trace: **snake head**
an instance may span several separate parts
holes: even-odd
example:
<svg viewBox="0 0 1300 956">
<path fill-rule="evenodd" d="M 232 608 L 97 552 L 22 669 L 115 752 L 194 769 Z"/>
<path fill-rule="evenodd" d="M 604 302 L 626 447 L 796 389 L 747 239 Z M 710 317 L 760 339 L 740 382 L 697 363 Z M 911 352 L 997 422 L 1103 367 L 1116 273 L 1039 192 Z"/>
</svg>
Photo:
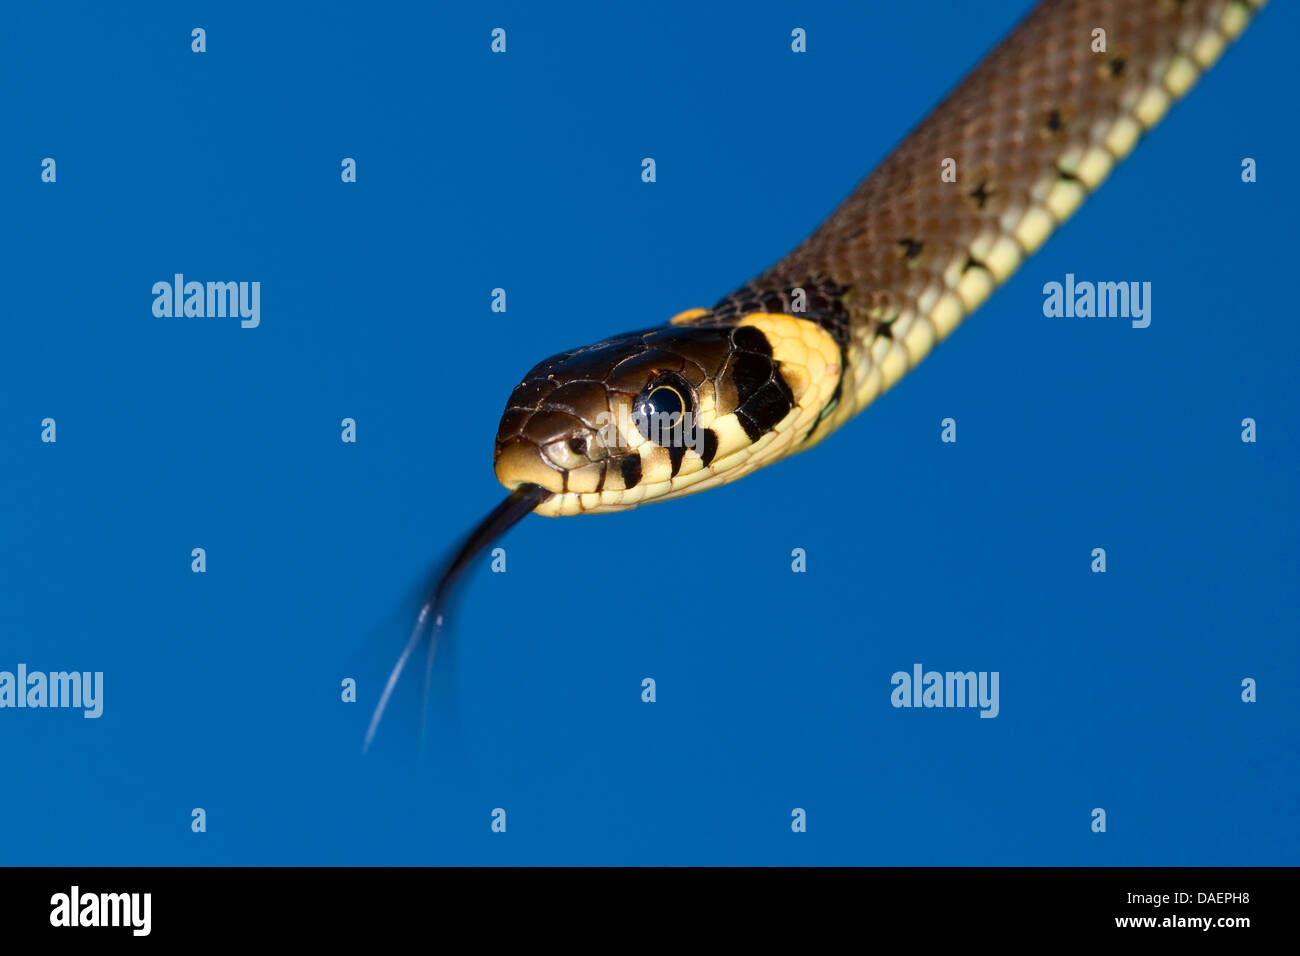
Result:
<svg viewBox="0 0 1300 956">
<path fill-rule="evenodd" d="M 512 491 L 529 483 L 553 493 L 535 511 L 550 516 L 621 510 L 651 501 L 664 500 L 722 484 L 803 446 L 838 395 L 841 361 L 839 348 L 816 323 L 786 315 L 755 313 L 738 321 L 713 322 L 689 312 L 689 320 L 620 335 L 548 358 L 529 371 L 510 396 L 497 433 L 493 467 L 500 482 Z"/>
</svg>

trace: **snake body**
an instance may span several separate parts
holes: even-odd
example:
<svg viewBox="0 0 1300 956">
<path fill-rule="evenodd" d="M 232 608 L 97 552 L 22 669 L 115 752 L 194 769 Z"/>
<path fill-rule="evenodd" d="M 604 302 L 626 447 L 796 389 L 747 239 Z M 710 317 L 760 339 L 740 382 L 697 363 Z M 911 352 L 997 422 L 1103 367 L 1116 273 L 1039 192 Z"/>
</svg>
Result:
<svg viewBox="0 0 1300 956">
<path fill-rule="evenodd" d="M 815 444 L 900 380 L 1033 253 L 1243 30 L 1263 0 L 1045 0 L 924 120 L 812 235 L 782 260 L 711 307 L 686 310 L 660 326 L 629 332 L 553 356 L 530 370 L 510 396 L 498 430 L 494 458 L 497 477 L 512 493 L 468 536 L 431 589 L 373 712 L 364 745 L 369 746 L 404 666 L 421 641 L 427 641 L 426 690 L 451 586 L 478 554 L 530 511 L 550 516 L 621 510 L 715 487 Z"/>
<path fill-rule="evenodd" d="M 662 326 L 634 331 L 551 357 L 531 370 L 510 396 L 496 439 L 495 474 L 508 489 L 534 485 L 547 493 L 535 510 L 549 516 L 617 510 L 715 487 L 816 443 L 851 418 L 913 368 L 1052 234 L 1242 31 L 1264 0 L 1047 0 L 1032 11 L 805 241 L 775 265 L 707 309 L 689 309 Z M 675 413 L 686 426 L 652 433 L 636 424 L 636 411 Z"/>
</svg>

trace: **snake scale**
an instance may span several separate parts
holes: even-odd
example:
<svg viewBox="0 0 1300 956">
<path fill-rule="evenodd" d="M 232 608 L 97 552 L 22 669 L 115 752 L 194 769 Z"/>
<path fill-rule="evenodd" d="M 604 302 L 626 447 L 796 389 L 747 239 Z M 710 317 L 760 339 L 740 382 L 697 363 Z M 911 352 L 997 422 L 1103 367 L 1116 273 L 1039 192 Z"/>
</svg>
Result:
<svg viewBox="0 0 1300 956">
<path fill-rule="evenodd" d="M 784 258 L 710 307 L 686 310 L 662 325 L 623 334 L 551 357 L 530 370 L 510 396 L 495 439 L 495 473 L 512 494 L 474 531 L 433 588 L 371 722 L 369 740 L 406 659 L 426 631 L 437 633 L 450 584 L 475 554 L 530 511 L 549 516 L 622 510 L 719 486 L 818 442 L 899 381 L 1045 242 L 1243 30 L 1264 0 L 1044 0 L 897 147 L 806 240 Z"/>
<path fill-rule="evenodd" d="M 548 516 L 617 510 L 715 487 L 816 443 L 865 407 L 916 365 L 1048 238 L 1245 27 L 1258 3 L 1230 0 L 1046 0 L 1018 25 L 798 249 L 708 309 L 688 310 L 661 327 L 630 333 L 555 356 L 532 369 L 512 394 L 496 437 L 495 474 L 509 489 L 532 483 L 552 493 L 534 509 Z M 669 413 L 687 412 L 704 437 L 683 451 L 626 426 L 636 408 L 658 411 L 665 402 L 646 402 L 661 382 Z M 602 418 L 623 426 L 600 428 Z"/>
</svg>

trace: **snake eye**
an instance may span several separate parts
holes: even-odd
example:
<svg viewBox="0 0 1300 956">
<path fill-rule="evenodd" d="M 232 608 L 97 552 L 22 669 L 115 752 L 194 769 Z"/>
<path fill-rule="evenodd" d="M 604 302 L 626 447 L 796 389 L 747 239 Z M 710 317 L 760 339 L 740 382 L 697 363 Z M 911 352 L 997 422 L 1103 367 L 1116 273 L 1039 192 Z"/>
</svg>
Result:
<svg viewBox="0 0 1300 956">
<path fill-rule="evenodd" d="M 665 385 L 658 387 L 651 391 L 643 405 L 643 409 L 647 414 L 660 415 L 668 415 L 675 421 L 684 411 L 685 403 L 680 393 L 674 387 Z"/>
<path fill-rule="evenodd" d="M 691 412 L 690 388 L 684 382 L 651 382 L 642 393 L 637 402 L 635 419 L 638 429 L 644 437 L 663 446 L 675 446 L 682 443 L 683 418 Z"/>
</svg>

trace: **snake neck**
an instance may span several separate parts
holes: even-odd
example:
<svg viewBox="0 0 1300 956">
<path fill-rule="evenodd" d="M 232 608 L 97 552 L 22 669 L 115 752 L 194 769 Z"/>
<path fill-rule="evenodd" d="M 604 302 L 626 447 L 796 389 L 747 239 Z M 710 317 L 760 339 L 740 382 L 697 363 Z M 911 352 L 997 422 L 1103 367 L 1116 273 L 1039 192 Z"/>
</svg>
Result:
<svg viewBox="0 0 1300 956">
<path fill-rule="evenodd" d="M 841 348 L 842 383 L 806 448 L 846 422 L 915 367 L 1054 233 L 1243 30 L 1264 0 L 1188 0 L 1134 3 L 1130 0 L 1045 0 L 867 177 L 813 235 L 775 265 L 723 299 L 710 311 L 715 318 L 737 322 L 750 312 L 783 313 L 818 323 Z"/>
<path fill-rule="evenodd" d="M 863 409 L 874 398 L 901 378 L 908 368 L 882 362 L 887 353 L 877 343 L 891 344 L 891 323 L 899 314 L 887 290 L 866 291 L 822 275 L 795 282 L 775 282 L 764 275 L 730 294 L 705 313 L 711 321 L 736 322 L 753 313 L 785 314 L 816 324 L 835 342 L 840 352 L 840 381 L 815 430 L 792 451 L 812 447 Z"/>
</svg>

